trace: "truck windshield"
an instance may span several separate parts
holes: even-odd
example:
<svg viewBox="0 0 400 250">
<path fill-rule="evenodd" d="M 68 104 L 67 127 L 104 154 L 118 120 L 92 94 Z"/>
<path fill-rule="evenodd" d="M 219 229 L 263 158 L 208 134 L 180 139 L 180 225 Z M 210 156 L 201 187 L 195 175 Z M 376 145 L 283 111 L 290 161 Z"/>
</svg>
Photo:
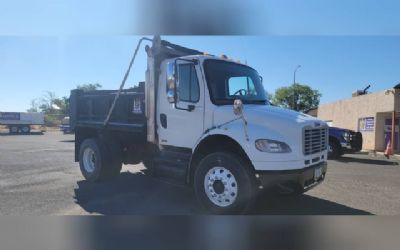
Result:
<svg viewBox="0 0 400 250">
<path fill-rule="evenodd" d="M 247 66 L 225 61 L 209 59 L 204 62 L 205 74 L 212 102 L 217 105 L 224 105 L 233 104 L 234 99 L 241 99 L 244 104 L 267 104 L 267 101 L 264 88 L 263 88 L 260 77 L 257 72 L 257 71 Z"/>
</svg>

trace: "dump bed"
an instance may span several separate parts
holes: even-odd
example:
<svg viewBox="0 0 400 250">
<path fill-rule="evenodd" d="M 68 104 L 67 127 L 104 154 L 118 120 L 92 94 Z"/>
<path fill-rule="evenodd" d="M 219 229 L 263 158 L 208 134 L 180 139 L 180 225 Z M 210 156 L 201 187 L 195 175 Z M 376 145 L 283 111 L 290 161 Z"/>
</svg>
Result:
<svg viewBox="0 0 400 250">
<path fill-rule="evenodd" d="M 118 98 L 114 109 L 107 125 L 104 122 L 106 119 L 118 90 L 106 90 L 84 91 L 76 89 L 71 91 L 70 102 L 70 123 L 71 129 L 88 128 L 103 129 L 129 132 L 136 133 L 141 136 L 146 136 L 146 121 L 144 105 L 144 99 L 145 95 L 143 86 L 142 86 L 131 89 L 123 90 Z"/>
</svg>

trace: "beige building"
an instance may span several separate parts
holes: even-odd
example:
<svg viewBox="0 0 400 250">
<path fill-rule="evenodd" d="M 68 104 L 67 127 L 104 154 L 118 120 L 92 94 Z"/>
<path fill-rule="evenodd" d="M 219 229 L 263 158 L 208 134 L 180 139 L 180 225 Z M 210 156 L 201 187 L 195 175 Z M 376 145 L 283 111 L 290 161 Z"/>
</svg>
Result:
<svg viewBox="0 0 400 250">
<path fill-rule="evenodd" d="M 327 121 L 332 125 L 330 126 L 345 128 L 361 132 L 363 136 L 363 150 L 384 151 L 389 141 L 393 137 L 395 152 L 400 152 L 399 143 L 399 129 L 400 95 L 400 89 L 391 89 L 389 90 L 361 95 L 356 95 L 348 99 L 341 100 L 319 106 L 317 112 L 316 116 L 322 120 Z M 393 134 L 391 130 L 392 124 L 392 116 L 395 115 L 395 130 Z"/>
</svg>

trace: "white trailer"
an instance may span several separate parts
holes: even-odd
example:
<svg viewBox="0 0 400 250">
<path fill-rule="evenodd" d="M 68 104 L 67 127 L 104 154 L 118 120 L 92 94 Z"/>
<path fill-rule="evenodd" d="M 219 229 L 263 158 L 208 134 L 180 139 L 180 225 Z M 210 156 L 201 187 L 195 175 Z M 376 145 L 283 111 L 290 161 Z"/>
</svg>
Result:
<svg viewBox="0 0 400 250">
<path fill-rule="evenodd" d="M 44 113 L 39 113 L 19 112 L 0 112 L 0 125 L 5 125 L 9 128 L 9 132 L 12 133 L 30 133 L 31 129 L 31 125 L 44 125 Z"/>
</svg>

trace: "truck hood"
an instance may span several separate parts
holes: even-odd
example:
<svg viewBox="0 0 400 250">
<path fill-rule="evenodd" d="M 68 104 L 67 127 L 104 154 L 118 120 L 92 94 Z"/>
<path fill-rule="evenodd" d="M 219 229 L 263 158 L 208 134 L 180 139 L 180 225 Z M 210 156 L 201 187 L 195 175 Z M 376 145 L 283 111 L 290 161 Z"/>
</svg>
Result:
<svg viewBox="0 0 400 250">
<path fill-rule="evenodd" d="M 244 105 L 243 114 L 248 123 L 263 126 L 271 127 L 276 129 L 278 128 L 282 129 L 289 128 L 293 129 L 293 126 L 303 127 L 307 125 L 316 126 L 327 125 L 322 121 L 314 117 L 298 112 L 274 106 L 268 105 L 250 105 L 246 104 L 248 105 Z M 220 124 L 228 121 L 237 117 L 233 112 L 233 106 L 221 106 L 216 108 L 214 112 L 214 125 L 218 126 Z M 319 122 L 319 125 L 315 124 Z"/>
</svg>

